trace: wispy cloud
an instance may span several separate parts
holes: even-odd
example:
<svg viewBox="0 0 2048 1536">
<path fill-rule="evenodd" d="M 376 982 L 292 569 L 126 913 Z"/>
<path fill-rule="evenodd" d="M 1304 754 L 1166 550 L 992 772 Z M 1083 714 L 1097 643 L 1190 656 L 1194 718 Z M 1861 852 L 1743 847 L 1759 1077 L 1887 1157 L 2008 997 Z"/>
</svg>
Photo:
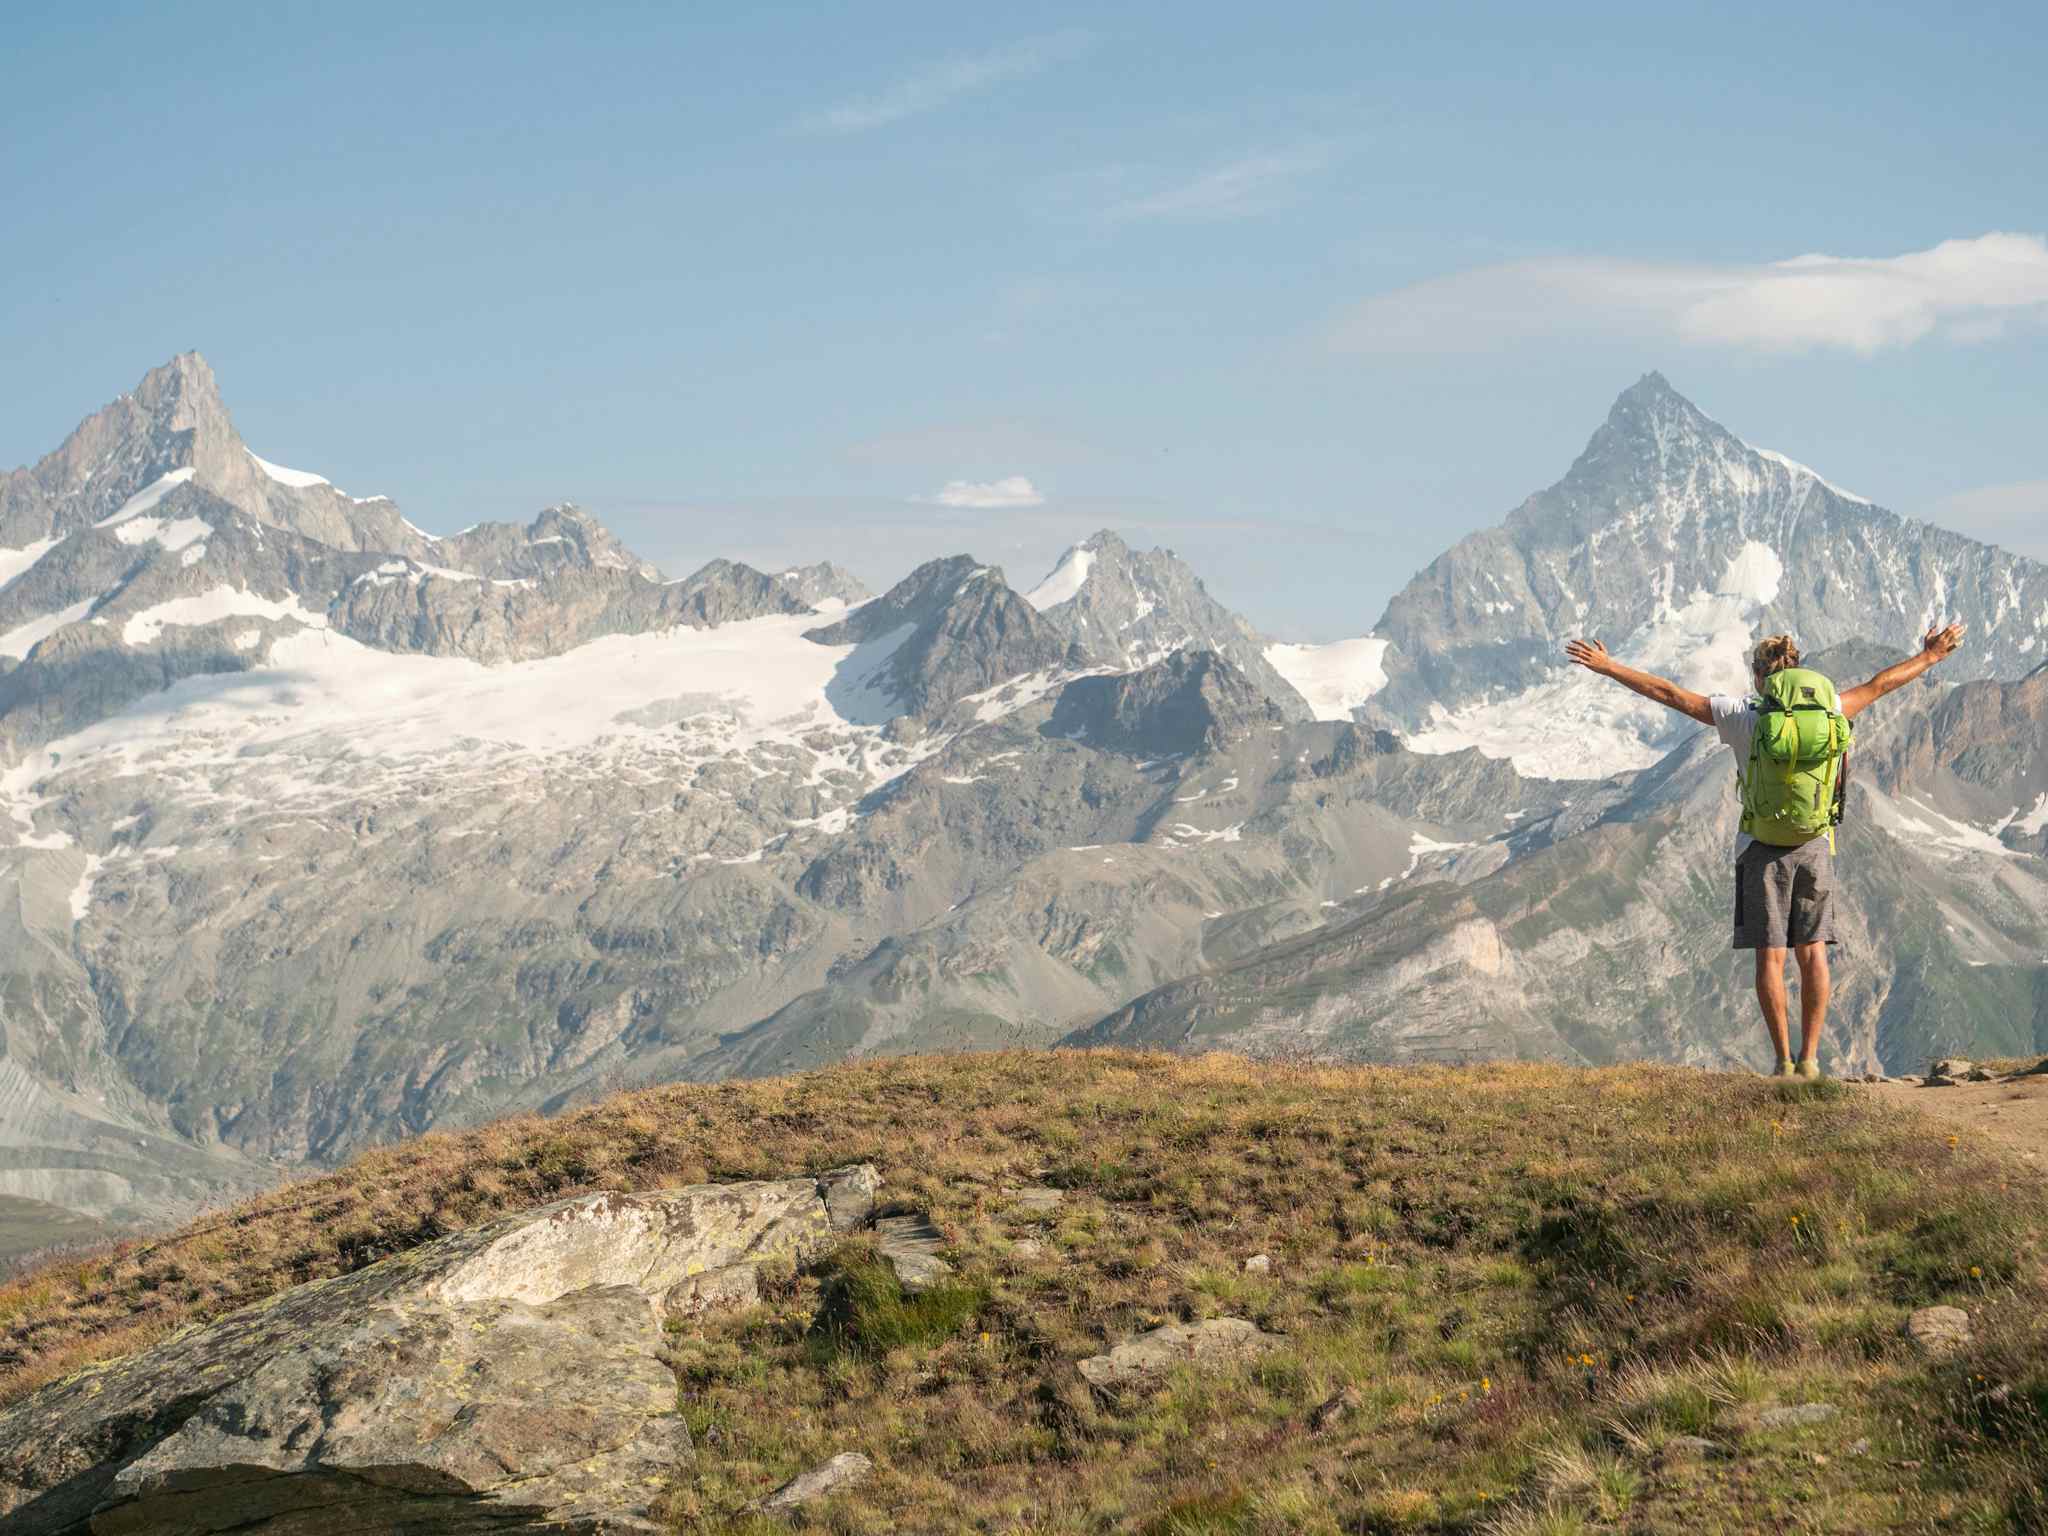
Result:
<svg viewBox="0 0 2048 1536">
<path fill-rule="evenodd" d="M 1242 218 L 1269 212 L 1289 201 L 1304 180 L 1328 168 L 1334 157 L 1330 146 L 1312 142 L 1286 149 L 1242 155 L 1143 195 L 1132 197 L 1110 207 L 1110 217 L 1120 220 L 1171 219 L 1200 221 Z"/>
<path fill-rule="evenodd" d="M 1078 57 L 1094 46 L 1095 34 L 1071 29 L 1021 40 L 980 54 L 954 56 L 903 78 L 880 92 L 804 116 L 795 124 L 801 131 L 838 135 L 861 133 L 946 106 L 959 98 L 1003 83 L 1033 76 L 1053 65 Z"/>
<path fill-rule="evenodd" d="M 1840 349 L 1866 355 L 1936 336 L 1963 343 L 1993 340 L 2013 324 L 2048 318 L 2048 240 L 2037 234 L 1989 233 L 1891 257 L 1855 258 L 1810 254 L 1765 264 L 1693 264 L 1574 258 L 1512 262 L 1436 278 L 1369 298 L 1339 315 L 1328 338 L 1338 350 L 1378 353 L 1482 352 L 1529 340 L 1595 336 L 1666 337 L 1695 344 L 1765 351 Z"/>
<path fill-rule="evenodd" d="M 1021 508 L 1042 505 L 1045 499 L 1026 476 L 1015 475 L 988 482 L 960 480 L 948 481 L 936 494 L 912 499 L 950 508 L 971 509 Z"/>
</svg>

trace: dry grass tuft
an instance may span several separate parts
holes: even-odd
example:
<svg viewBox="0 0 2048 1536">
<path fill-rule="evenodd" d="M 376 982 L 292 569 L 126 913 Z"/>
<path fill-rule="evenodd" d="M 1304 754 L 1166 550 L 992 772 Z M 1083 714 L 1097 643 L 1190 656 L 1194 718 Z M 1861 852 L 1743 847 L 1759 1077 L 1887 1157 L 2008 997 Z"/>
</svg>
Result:
<svg viewBox="0 0 2048 1536">
<path fill-rule="evenodd" d="M 764 1308 L 705 1319 L 671 1339 L 682 1411 L 700 1452 L 668 1494 L 677 1530 L 766 1530 L 748 1508 L 779 1481 L 844 1449 L 871 1455 L 876 1476 L 806 1518 L 837 1533 L 956 1529 L 1272 1533 L 1802 1529 L 1817 1532 L 2029 1528 L 2048 1480 L 2048 1274 L 2042 1262 L 2048 1212 L 2039 1184 L 1954 1147 L 1930 1124 L 1875 1112 L 1852 1091 L 1785 1096 L 1770 1082 L 1646 1066 L 1587 1072 L 1542 1065 L 1391 1070 L 1106 1053 L 1004 1054 L 889 1060 L 784 1080 L 646 1089 L 555 1120 L 517 1119 L 395 1146 L 169 1235 L 46 1266 L 0 1287 L 0 1392 L 14 1397 L 87 1361 L 508 1210 L 582 1191 L 788 1174 L 873 1159 L 895 1197 L 930 1208 L 958 1277 L 933 1301 L 906 1300 L 858 1246 L 772 1286 Z M 1176 1375 L 1155 1392 L 1107 1399 L 1088 1390 L 1073 1362 L 1156 1323 L 1228 1314 L 1288 1336 L 1287 1348 L 1240 1369 Z M 1937 1300 L 1970 1308 L 1979 1339 L 1967 1356 L 1929 1363 L 1899 1337 L 1907 1310 Z M 1836 1422 L 1776 1440 L 1752 1429 L 1761 1406 L 1818 1400 L 1840 1407 Z M 1008 1191 L 1031 1182 L 1067 1191 L 1054 1212 L 1018 1212 Z M 1740 1454 L 1688 1459 L 1670 1448 L 1699 1434 Z"/>
</svg>

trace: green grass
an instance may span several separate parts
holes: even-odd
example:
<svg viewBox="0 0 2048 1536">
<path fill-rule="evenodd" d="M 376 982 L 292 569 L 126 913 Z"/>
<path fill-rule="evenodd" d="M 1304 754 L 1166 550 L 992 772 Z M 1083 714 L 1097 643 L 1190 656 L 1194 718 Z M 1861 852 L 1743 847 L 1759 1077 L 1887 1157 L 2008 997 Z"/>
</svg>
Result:
<svg viewBox="0 0 2048 1536">
<path fill-rule="evenodd" d="M 992 1294 L 984 1285 L 944 1283 L 917 1294 L 905 1292 L 889 1264 L 867 1249 L 849 1246 L 825 1260 L 817 1269 L 820 1296 L 809 1334 L 814 1358 L 825 1364 L 842 1355 L 873 1359 L 907 1347 L 936 1345 L 956 1334 L 988 1307 Z"/>
<path fill-rule="evenodd" d="M 900 1530 L 1341 1535 L 1355 1533 L 2022 1531 L 2048 1529 L 2048 1203 L 2039 1177 L 1848 1089 L 1656 1068 L 1329 1069 L 1111 1053 L 1009 1054 L 897 1060 L 781 1080 L 647 1089 L 554 1121 L 516 1120 L 383 1150 L 328 1178 L 273 1193 L 184 1233 L 43 1269 L 0 1292 L 0 1392 L 18 1392 L 89 1357 L 504 1210 L 590 1187 L 638 1188 L 877 1162 L 891 1201 L 929 1210 L 957 1273 L 915 1297 L 860 1243 L 765 1281 L 763 1306 L 680 1324 L 668 1350 L 697 1454 L 677 1469 L 664 1512 L 675 1531 L 786 1531 L 751 1511 L 781 1481 L 846 1449 L 874 1459 L 873 1477 L 802 1515 L 803 1528 L 852 1535 Z M 1097 1395 L 1075 1362 L 1158 1323 L 1238 1315 L 1286 1338 L 1284 1348 L 1237 1368 L 1175 1372 L 1151 1392 Z M 1931 1301 L 1967 1307 L 1978 1331 L 1966 1353 L 1933 1362 L 1901 1337 L 1907 1312 Z M 1763 1430 L 1768 1408 L 1831 1403 L 1840 1416 L 1811 1429 Z M 1006 1192 L 1029 1182 L 1066 1192 L 1051 1213 L 1021 1213 Z M 1678 1436 L 1702 1436 L 1727 1455 L 1684 1455 Z"/>
</svg>

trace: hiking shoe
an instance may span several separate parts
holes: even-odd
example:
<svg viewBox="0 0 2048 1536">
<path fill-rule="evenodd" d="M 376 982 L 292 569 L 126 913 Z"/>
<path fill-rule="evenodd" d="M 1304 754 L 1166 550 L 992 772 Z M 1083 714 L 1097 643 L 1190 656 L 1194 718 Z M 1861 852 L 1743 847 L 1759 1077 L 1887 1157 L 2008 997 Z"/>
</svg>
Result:
<svg viewBox="0 0 2048 1536">
<path fill-rule="evenodd" d="M 1796 1075 L 1802 1079 L 1819 1080 L 1823 1075 L 1815 1060 L 1800 1060 L 1796 1067 Z"/>
<path fill-rule="evenodd" d="M 1789 1078 L 1796 1076 L 1794 1062 L 1789 1058 L 1781 1058 L 1778 1063 L 1773 1075 L 1780 1078 Z"/>
</svg>

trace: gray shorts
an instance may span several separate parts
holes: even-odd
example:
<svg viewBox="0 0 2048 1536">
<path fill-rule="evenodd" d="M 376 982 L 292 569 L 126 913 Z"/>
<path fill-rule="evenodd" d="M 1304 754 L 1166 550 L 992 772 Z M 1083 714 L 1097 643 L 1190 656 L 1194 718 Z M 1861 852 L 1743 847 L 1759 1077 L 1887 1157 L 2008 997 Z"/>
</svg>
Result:
<svg viewBox="0 0 2048 1536">
<path fill-rule="evenodd" d="M 1837 944 L 1834 917 L 1834 860 L 1829 838 L 1824 835 L 1790 848 L 1753 842 L 1739 856 L 1736 865 L 1733 943 L 1734 949 L 1785 948 L 1811 943 Z"/>
</svg>

